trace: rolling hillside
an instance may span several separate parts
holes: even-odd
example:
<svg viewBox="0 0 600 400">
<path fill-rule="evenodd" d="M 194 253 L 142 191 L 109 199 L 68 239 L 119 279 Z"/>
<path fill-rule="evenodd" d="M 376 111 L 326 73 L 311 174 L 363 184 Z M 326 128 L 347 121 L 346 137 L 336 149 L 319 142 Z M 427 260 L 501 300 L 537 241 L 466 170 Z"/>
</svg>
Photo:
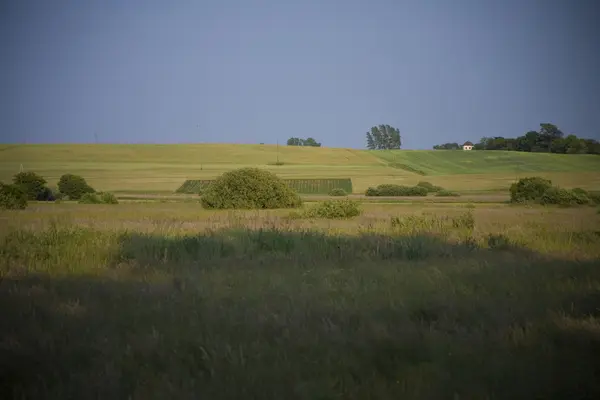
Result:
<svg viewBox="0 0 600 400">
<path fill-rule="evenodd" d="M 428 150 L 424 151 L 414 150 L 397 150 L 395 151 L 370 151 L 369 153 L 378 157 L 397 168 L 404 168 L 421 172 L 425 175 L 483 174 L 498 173 L 504 173 L 567 172 L 600 172 L 600 157 L 596 155 L 573 155 L 538 153 L 530 153 L 507 151 L 476 151 Z"/>
<path fill-rule="evenodd" d="M 518 176 L 534 174 L 545 176 L 564 186 L 577 186 L 600 189 L 600 157 L 584 155 L 559 155 L 506 152 L 418 151 L 405 150 L 395 151 L 370 151 L 330 148 L 309 148 L 267 145 L 200 144 L 155 145 L 61 144 L 57 145 L 0 145 L 0 181 L 8 182 L 21 167 L 40 173 L 53 185 L 63 173 L 82 174 L 95 188 L 120 192 L 172 192 L 187 179 L 211 179 L 228 170 L 250 166 L 266 168 L 285 178 L 352 178 L 355 191 L 362 192 L 369 186 L 385 183 L 413 184 L 423 179 L 456 191 L 503 190 Z M 277 160 L 284 164 L 276 165 Z"/>
</svg>

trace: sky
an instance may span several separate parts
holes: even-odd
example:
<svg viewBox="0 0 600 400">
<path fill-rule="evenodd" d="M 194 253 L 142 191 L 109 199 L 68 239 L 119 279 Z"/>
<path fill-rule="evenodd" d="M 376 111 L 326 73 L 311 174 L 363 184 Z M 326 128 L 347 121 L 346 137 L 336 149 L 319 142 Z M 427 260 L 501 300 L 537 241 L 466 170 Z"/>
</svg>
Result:
<svg viewBox="0 0 600 400">
<path fill-rule="evenodd" d="M 9 143 L 285 143 L 289 137 L 314 137 L 326 147 L 365 148 L 365 134 L 373 125 L 388 124 L 400 129 L 404 149 L 429 149 L 437 143 L 475 141 L 484 136 L 515 137 L 539 128 L 539 122 L 554 122 L 566 133 L 600 140 L 600 18 L 600 2 L 596 0 L 188 0 L 167 1 L 151 0 L 4 0 L 0 2 L 0 142 Z"/>
</svg>

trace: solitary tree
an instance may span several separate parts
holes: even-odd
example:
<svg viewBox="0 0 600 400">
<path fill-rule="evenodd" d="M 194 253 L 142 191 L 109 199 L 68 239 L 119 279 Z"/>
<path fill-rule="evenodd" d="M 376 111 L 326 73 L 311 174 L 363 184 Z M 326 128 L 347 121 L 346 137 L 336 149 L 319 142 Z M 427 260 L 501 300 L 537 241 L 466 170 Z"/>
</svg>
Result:
<svg viewBox="0 0 600 400">
<path fill-rule="evenodd" d="M 370 131 L 366 133 L 367 148 L 371 150 L 380 150 L 401 149 L 401 138 L 399 130 L 389 125 L 383 125 L 373 126 Z"/>
</svg>

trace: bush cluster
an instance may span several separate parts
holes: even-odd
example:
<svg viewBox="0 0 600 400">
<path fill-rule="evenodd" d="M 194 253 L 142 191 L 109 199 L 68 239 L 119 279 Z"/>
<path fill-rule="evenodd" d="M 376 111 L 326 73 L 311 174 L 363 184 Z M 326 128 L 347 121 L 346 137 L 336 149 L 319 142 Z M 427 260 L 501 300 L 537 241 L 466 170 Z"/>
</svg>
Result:
<svg viewBox="0 0 600 400">
<path fill-rule="evenodd" d="M 101 192 L 97 193 L 85 193 L 79 200 L 79 204 L 118 204 L 118 200 L 114 194 L 109 192 Z"/>
<path fill-rule="evenodd" d="M 368 196 L 427 196 L 429 191 L 425 187 L 419 186 L 407 186 L 392 184 L 382 184 L 375 188 L 371 187 L 366 190 L 365 195 Z"/>
<path fill-rule="evenodd" d="M 540 204 L 550 204 L 566 206 L 573 205 L 580 205 L 589 204 L 590 200 L 587 194 L 582 193 L 567 189 L 555 187 L 551 187 L 545 191 L 540 200 Z"/>
<path fill-rule="evenodd" d="M 261 209 L 294 208 L 299 207 L 302 203 L 300 196 L 290 187 L 278 177 L 269 171 L 256 168 L 244 168 L 226 172 L 210 184 L 204 191 L 201 198 L 201 202 L 204 208 L 211 209 Z"/>
<path fill-rule="evenodd" d="M 61 193 L 66 196 L 71 200 L 78 200 L 82 198 L 85 194 L 95 193 L 95 190 L 90 186 L 88 184 L 84 178 L 78 175 L 70 174 L 65 174 L 60 177 L 58 184 L 58 188 Z"/>
<path fill-rule="evenodd" d="M 310 207 L 300 213 L 295 213 L 290 215 L 291 218 L 311 218 L 334 219 L 346 219 L 355 217 L 361 215 L 362 210 L 358 201 L 347 199 L 341 200 L 327 200 Z"/>
<path fill-rule="evenodd" d="M 511 185 L 510 190 L 511 202 L 516 203 L 521 203 L 532 202 L 547 205 L 557 205 L 566 206 L 592 204 L 600 204 L 600 194 L 596 192 L 589 192 L 581 188 L 569 189 L 561 188 L 553 186 L 551 181 L 540 177 L 523 178 Z"/>
<path fill-rule="evenodd" d="M 16 185 L 8 185 L 0 182 L 0 209 L 24 209 L 28 206 L 27 195 L 22 189 L 22 188 Z"/>
<path fill-rule="evenodd" d="M 427 189 L 428 193 L 436 193 L 441 191 L 445 189 L 444 188 L 432 184 L 432 183 L 425 181 L 419 181 L 416 186 L 422 187 L 426 189 Z"/>
<path fill-rule="evenodd" d="M 511 202 L 516 203 L 539 202 L 546 191 L 552 187 L 552 181 L 539 177 L 528 177 L 519 179 L 519 181 L 514 183 L 510 186 L 510 194 Z"/>
<path fill-rule="evenodd" d="M 341 188 L 335 188 L 331 190 L 329 194 L 331 196 L 347 196 L 347 194 L 345 190 Z"/>
</svg>

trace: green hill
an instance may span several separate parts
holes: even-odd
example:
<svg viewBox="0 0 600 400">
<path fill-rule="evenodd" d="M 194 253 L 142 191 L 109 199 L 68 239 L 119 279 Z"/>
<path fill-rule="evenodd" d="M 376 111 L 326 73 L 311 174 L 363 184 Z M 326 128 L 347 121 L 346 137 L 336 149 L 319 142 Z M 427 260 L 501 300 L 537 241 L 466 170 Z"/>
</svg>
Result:
<svg viewBox="0 0 600 400">
<path fill-rule="evenodd" d="M 397 150 L 393 151 L 370 151 L 370 153 L 380 158 L 396 168 L 414 170 L 425 175 L 483 174 L 498 173 L 510 173 L 563 172 L 600 172 L 600 156 L 594 155 L 574 155 L 539 153 L 529 153 L 509 151 L 474 151 L 428 150 L 424 151 L 414 150 Z"/>
<path fill-rule="evenodd" d="M 137 145 L 83 144 L 57 144 L 53 145 L 0 145 L 0 181 L 8 182 L 21 167 L 40 173 L 53 185 L 63 173 L 82 174 L 95 188 L 120 192 L 174 192 L 186 179 L 212 179 L 228 170 L 250 166 L 266 168 L 285 178 L 351 178 L 355 192 L 363 192 L 367 187 L 383 183 L 414 184 L 423 179 L 453 190 L 471 191 L 484 190 L 505 190 L 515 177 L 534 174 L 547 177 L 564 186 L 577 186 L 593 189 L 600 189 L 600 157 L 591 155 L 561 155 L 491 151 L 373 151 L 332 148 L 322 148 L 261 145 L 211 144 Z"/>
</svg>

